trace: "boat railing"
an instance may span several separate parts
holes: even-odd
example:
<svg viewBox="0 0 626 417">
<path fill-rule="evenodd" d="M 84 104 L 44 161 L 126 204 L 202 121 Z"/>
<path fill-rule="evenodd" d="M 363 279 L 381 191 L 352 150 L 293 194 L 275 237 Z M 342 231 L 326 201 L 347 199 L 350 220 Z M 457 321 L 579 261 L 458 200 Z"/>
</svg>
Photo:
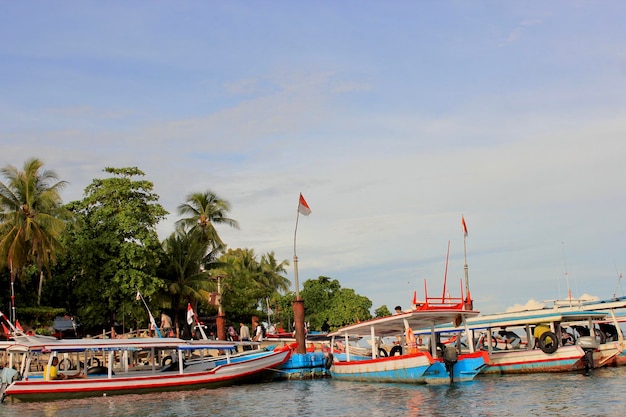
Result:
<svg viewBox="0 0 626 417">
<path fill-rule="evenodd" d="M 421 311 L 426 310 L 461 310 L 465 308 L 465 300 L 461 297 L 447 297 L 443 298 L 437 297 L 426 297 L 425 301 L 416 303 L 415 310 Z"/>
</svg>

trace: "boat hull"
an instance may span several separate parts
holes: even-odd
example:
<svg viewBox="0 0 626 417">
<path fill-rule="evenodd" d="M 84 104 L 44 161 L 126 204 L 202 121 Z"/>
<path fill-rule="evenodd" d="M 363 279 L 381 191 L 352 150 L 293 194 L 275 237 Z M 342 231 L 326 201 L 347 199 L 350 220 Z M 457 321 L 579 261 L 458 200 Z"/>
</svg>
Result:
<svg viewBox="0 0 626 417">
<path fill-rule="evenodd" d="M 452 379 L 443 361 L 438 360 L 428 368 L 423 377 L 425 383 L 430 384 L 447 384 L 453 382 L 466 382 L 472 380 L 487 367 L 489 359 L 487 352 L 478 352 L 460 355 L 458 361 L 452 367 Z"/>
<path fill-rule="evenodd" d="M 586 365 L 583 359 L 585 354 L 584 350 L 578 346 L 565 346 L 559 348 L 555 353 L 544 353 L 541 349 L 523 350 L 514 350 L 493 352 L 489 357 L 489 364 L 483 371 L 484 374 L 511 374 L 545 372 L 563 372 L 574 371 L 584 369 Z M 603 351 L 598 350 L 594 352 L 594 368 L 603 366 L 611 360 L 618 353 L 617 349 L 606 349 Z"/>
<path fill-rule="evenodd" d="M 418 353 L 400 356 L 385 357 L 376 359 L 360 360 L 347 362 L 335 361 L 330 369 L 333 379 L 366 382 L 381 382 L 420 383 L 424 382 L 423 376 L 429 367 L 435 362 L 429 353 Z"/>
</svg>

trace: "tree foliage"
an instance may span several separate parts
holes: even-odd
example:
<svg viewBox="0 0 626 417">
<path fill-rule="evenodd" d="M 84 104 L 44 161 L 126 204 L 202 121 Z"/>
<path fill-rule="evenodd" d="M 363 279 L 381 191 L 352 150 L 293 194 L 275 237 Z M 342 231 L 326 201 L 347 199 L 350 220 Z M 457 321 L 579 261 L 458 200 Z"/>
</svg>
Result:
<svg viewBox="0 0 626 417">
<path fill-rule="evenodd" d="M 253 249 L 230 249 L 218 259 L 220 267 L 211 270 L 211 276 L 222 276 L 222 305 L 229 319 L 234 322 L 249 322 L 251 316 L 266 316 L 265 301 L 273 299 L 288 288 L 290 283 L 288 279 L 282 275 L 285 271 L 288 261 L 277 262 L 273 251 L 258 258 Z"/>
<path fill-rule="evenodd" d="M 392 314 L 386 305 L 382 305 L 375 310 L 374 314 L 376 318 L 384 317 L 389 316 Z"/>
<path fill-rule="evenodd" d="M 39 272 L 39 281 L 37 301 L 40 304 L 44 272 L 50 273 L 50 265 L 56 261 L 56 255 L 64 250 L 59 239 L 65 227 L 64 219 L 68 218 L 67 212 L 62 206 L 60 191 L 66 185 L 66 181 L 59 181 L 56 173 L 51 170 L 42 170 L 44 163 L 37 159 L 31 159 L 25 162 L 22 171 L 11 165 L 7 165 L 0 171 L 8 181 L 7 184 L 0 182 L 0 267 L 9 267 L 13 278 L 23 276 L 29 264 L 36 264 Z"/>
<path fill-rule="evenodd" d="M 162 249 L 156 231 L 156 224 L 168 214 L 158 203 L 158 196 L 153 191 L 153 184 L 145 180 L 135 180 L 136 176 L 144 176 L 143 172 L 136 168 L 105 168 L 105 172 L 114 175 L 110 178 L 96 179 L 86 188 L 83 200 L 71 203 L 70 208 L 80 220 L 81 227 L 74 230 L 70 239 L 75 253 L 74 274 L 79 277 L 74 293 L 82 300 L 79 313 L 84 323 L 96 324 L 110 316 L 112 325 L 116 320 L 116 312 L 138 312 L 141 308 L 135 300 L 135 293 L 139 290 L 147 299 L 163 288 L 163 281 L 156 276 L 156 269 L 161 258 Z"/>
<path fill-rule="evenodd" d="M 287 260 L 279 260 L 273 251 L 257 256 L 253 249 L 227 249 L 214 226 L 222 224 L 237 228 L 239 223 L 227 216 L 231 205 L 211 191 L 190 194 L 179 208 L 181 219 L 175 232 L 160 243 L 155 227 L 168 214 L 158 202 L 152 183 L 143 179 L 144 173 L 137 168 L 104 168 L 109 177 L 94 179 L 85 189 L 83 198 L 63 206 L 59 194 L 65 183 L 52 171 L 44 171 L 38 159 L 26 161 L 23 172 L 9 165 L 1 171 L 9 181 L 0 184 L 0 285 L 8 289 L 11 276 L 7 261 L 11 258 L 17 280 L 16 293 L 25 318 L 31 318 L 39 326 L 61 311 L 79 318 L 83 326 L 95 330 L 109 325 L 126 323 L 126 327 L 146 327 L 148 318 L 143 304 L 134 297 L 139 289 L 154 314 L 160 309 L 174 315 L 176 323 L 185 322 L 183 314 L 189 301 L 199 315 L 216 314 L 217 308 L 209 303 L 209 293 L 217 291 L 216 277 L 221 277 L 222 303 L 227 319 L 232 322 L 249 322 L 252 315 L 267 319 L 267 304 L 273 309 L 272 321 L 291 331 L 295 294 L 289 291 L 291 283 L 286 276 Z M 371 301 L 350 289 L 342 288 L 337 280 L 321 276 L 317 279 L 304 281 L 302 293 L 305 307 L 305 320 L 309 322 L 312 330 L 332 329 L 370 318 Z M 33 293 L 40 288 L 42 308 L 29 309 L 35 304 Z M 9 299 L 4 290 L 0 295 L 0 302 L 5 306 Z M 386 305 L 376 310 L 376 315 L 387 315 Z M 49 276 L 44 284 L 42 271 L 48 271 Z"/>
<path fill-rule="evenodd" d="M 207 265 L 215 265 L 215 251 L 208 252 L 210 246 L 208 242 L 200 237 L 201 232 L 195 229 L 188 230 L 183 226 L 179 226 L 175 233 L 171 234 L 163 243 L 163 258 L 159 272 L 159 276 L 163 279 L 165 284 L 164 299 L 162 303 L 163 308 L 170 308 L 174 313 L 174 321 L 177 333 L 180 334 L 180 314 L 186 310 L 187 303 L 192 303 L 195 307 L 199 301 L 206 304 L 211 291 L 215 291 L 215 285 L 209 278 L 209 274 L 205 269 Z"/>
<path fill-rule="evenodd" d="M 305 319 L 310 325 L 310 329 L 315 330 L 321 330 L 325 322 L 332 329 L 336 329 L 343 326 L 363 320 L 371 319 L 370 309 L 373 303 L 366 297 L 356 294 L 353 289 L 341 288 L 339 281 L 321 275 L 317 280 L 308 280 L 303 283 L 303 288 L 301 295 L 304 301 L 305 311 Z"/>
<path fill-rule="evenodd" d="M 215 227 L 216 224 L 225 224 L 238 229 L 239 225 L 236 221 L 227 217 L 227 215 L 230 210 L 230 203 L 209 190 L 205 192 L 199 192 L 188 195 L 186 203 L 180 205 L 178 209 L 180 215 L 187 216 L 177 222 L 178 225 L 183 225 L 189 228 L 193 231 L 198 231 L 200 236 L 205 240 L 212 245 L 214 249 L 221 249 L 225 246 L 218 233 Z"/>
</svg>

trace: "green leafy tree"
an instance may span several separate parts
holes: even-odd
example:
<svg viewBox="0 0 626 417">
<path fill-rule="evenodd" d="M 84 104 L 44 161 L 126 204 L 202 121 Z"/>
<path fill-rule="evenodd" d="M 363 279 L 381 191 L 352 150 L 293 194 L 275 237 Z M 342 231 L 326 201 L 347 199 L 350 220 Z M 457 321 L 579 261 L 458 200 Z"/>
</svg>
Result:
<svg viewBox="0 0 626 417">
<path fill-rule="evenodd" d="M 70 207 L 79 219 L 82 226 L 74 232 L 71 238 L 73 247 L 77 251 L 72 274 L 79 277 L 74 294 L 80 298 L 79 314 L 84 323 L 95 325 L 100 323 L 103 317 L 110 317 L 110 324 L 116 323 L 116 313 L 131 312 L 147 321 L 145 312 L 139 313 L 144 307 L 134 298 L 138 289 L 149 302 L 165 284 L 156 275 L 156 270 L 162 257 L 162 250 L 156 230 L 156 224 L 168 214 L 158 202 L 158 196 L 153 191 L 153 182 L 134 178 L 146 175 L 136 167 L 126 168 L 105 168 L 105 172 L 114 175 L 110 178 L 96 179 L 86 188 L 83 200 L 71 203 Z"/>
<path fill-rule="evenodd" d="M 301 294 L 305 307 L 305 320 L 309 322 L 311 330 L 321 330 L 323 326 L 328 326 L 333 329 L 363 320 L 367 320 L 371 318 L 370 308 L 372 307 L 372 302 L 366 297 L 356 294 L 354 290 L 341 288 L 339 281 L 321 275 L 317 280 L 306 280 L 303 284 L 303 288 Z"/>
<path fill-rule="evenodd" d="M 67 183 L 59 180 L 56 172 L 49 170 L 42 170 L 44 163 L 37 159 L 31 159 L 25 162 L 22 171 L 11 165 L 7 165 L 0 171 L 8 181 L 6 183 L 0 182 L 0 266 L 9 267 L 12 277 L 21 277 L 29 264 L 36 264 L 39 274 L 39 283 L 37 293 L 37 303 L 40 304 L 45 272 L 50 276 L 50 267 L 55 262 L 57 254 L 62 252 L 63 248 L 59 240 L 65 226 L 65 220 L 69 219 L 68 212 L 63 208 L 60 192 Z"/>
<path fill-rule="evenodd" d="M 376 309 L 374 313 L 376 318 L 384 317 L 389 316 L 392 314 L 388 309 L 386 305 L 383 305 Z"/>
<path fill-rule="evenodd" d="M 220 249 L 224 247 L 224 243 L 221 239 L 214 225 L 224 224 L 238 229 L 239 225 L 236 221 L 227 217 L 230 207 L 230 203 L 221 198 L 211 191 L 207 191 L 202 193 L 193 193 L 187 196 L 187 201 L 178 207 L 179 214 L 186 217 L 178 221 L 177 224 L 189 227 L 192 231 L 197 229 L 201 232 L 200 236 L 211 244 L 213 248 Z"/>
<path fill-rule="evenodd" d="M 342 289 L 334 296 L 331 308 L 332 314 L 328 321 L 331 328 L 336 328 L 360 321 L 372 319 L 370 311 L 372 303 L 367 297 L 356 294 L 353 289 Z"/>
</svg>

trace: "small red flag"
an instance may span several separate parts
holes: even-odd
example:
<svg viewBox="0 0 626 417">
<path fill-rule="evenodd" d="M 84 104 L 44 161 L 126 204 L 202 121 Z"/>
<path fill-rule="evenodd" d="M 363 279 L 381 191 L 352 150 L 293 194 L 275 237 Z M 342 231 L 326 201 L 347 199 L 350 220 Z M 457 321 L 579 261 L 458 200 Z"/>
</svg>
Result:
<svg viewBox="0 0 626 417">
<path fill-rule="evenodd" d="M 24 330 L 20 324 L 18 320 L 16 320 L 15 325 L 15 326 L 20 332 L 24 332 Z"/>
<path fill-rule="evenodd" d="M 3 333 L 7 335 L 11 333 L 10 332 L 8 328 L 6 327 L 4 323 L 2 323 L 2 325 Z"/>
<path fill-rule="evenodd" d="M 463 215 L 462 217 L 462 224 L 464 235 L 465 236 L 469 235 L 468 234 L 468 232 L 466 224 L 464 217 Z"/>
<path fill-rule="evenodd" d="M 311 212 L 311 210 L 308 205 L 301 193 L 300 192 L 299 201 L 298 212 L 306 216 L 308 216 Z"/>
</svg>

